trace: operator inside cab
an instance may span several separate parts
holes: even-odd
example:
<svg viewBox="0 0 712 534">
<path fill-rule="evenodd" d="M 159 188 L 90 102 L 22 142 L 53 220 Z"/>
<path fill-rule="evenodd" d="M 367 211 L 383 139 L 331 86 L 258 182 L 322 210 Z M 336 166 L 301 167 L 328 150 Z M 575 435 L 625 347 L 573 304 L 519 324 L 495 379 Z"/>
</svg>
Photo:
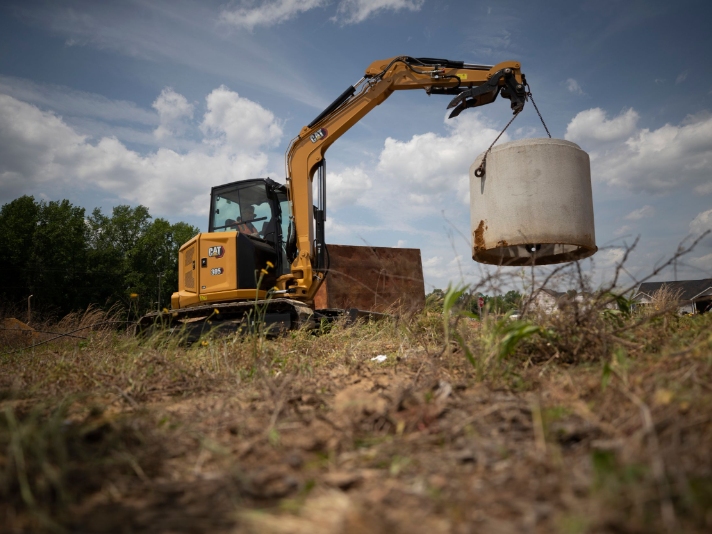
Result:
<svg viewBox="0 0 712 534">
<path fill-rule="evenodd" d="M 226 226 L 245 234 L 258 236 L 259 232 L 252 222 L 255 220 L 255 210 L 254 206 L 248 204 L 241 207 L 241 215 L 237 220 L 229 219 L 226 220 Z"/>
</svg>

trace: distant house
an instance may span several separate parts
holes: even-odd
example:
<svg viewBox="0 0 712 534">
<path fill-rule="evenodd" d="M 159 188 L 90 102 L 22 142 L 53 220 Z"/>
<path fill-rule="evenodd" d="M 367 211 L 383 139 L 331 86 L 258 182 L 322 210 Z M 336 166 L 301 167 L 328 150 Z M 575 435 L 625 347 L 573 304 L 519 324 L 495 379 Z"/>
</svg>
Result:
<svg viewBox="0 0 712 534">
<path fill-rule="evenodd" d="M 656 293 L 664 287 L 674 294 L 679 292 L 679 301 L 678 312 L 682 314 L 690 313 L 691 314 L 704 313 L 708 311 L 712 311 L 712 278 L 707 279 L 659 282 L 644 282 L 639 285 L 634 294 L 633 299 L 636 303 L 644 306 L 652 304 L 655 298 Z"/>
<path fill-rule="evenodd" d="M 609 298 L 600 299 L 600 294 L 598 297 L 594 294 L 587 292 L 578 292 L 574 290 L 564 292 L 543 288 L 535 294 L 530 306 L 547 314 L 550 314 L 557 310 L 564 311 L 571 310 L 574 305 L 580 310 L 589 309 L 592 304 L 599 308 L 604 308 L 615 309 L 618 307 L 615 301 Z"/>
<path fill-rule="evenodd" d="M 570 290 L 565 292 L 558 291 L 547 288 L 543 288 L 535 294 L 531 304 L 532 308 L 540 310 L 547 314 L 549 314 L 556 310 L 562 310 L 576 303 L 582 305 L 586 302 L 591 300 L 592 295 L 588 293 L 579 293 L 574 290 Z"/>
<path fill-rule="evenodd" d="M 546 288 L 543 288 L 535 294 L 530 304 L 532 308 L 542 311 L 547 314 L 551 314 L 554 310 L 558 309 L 560 300 L 566 295 L 566 292 L 561 292 Z"/>
</svg>

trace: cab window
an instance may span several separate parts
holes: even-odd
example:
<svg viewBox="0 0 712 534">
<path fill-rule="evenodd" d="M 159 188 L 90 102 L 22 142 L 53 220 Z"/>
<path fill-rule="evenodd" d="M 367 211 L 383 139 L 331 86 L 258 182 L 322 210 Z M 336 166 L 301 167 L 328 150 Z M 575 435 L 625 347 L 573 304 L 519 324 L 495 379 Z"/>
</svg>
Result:
<svg viewBox="0 0 712 534">
<path fill-rule="evenodd" d="M 247 186 L 230 188 L 215 193 L 213 200 L 210 217 L 210 227 L 213 232 L 235 231 L 247 226 L 256 229 L 260 236 L 265 230 L 266 226 L 272 219 L 272 208 L 267 196 L 267 191 L 264 184 L 256 184 Z M 255 213 L 245 217 L 245 213 L 250 211 L 250 207 Z"/>
</svg>

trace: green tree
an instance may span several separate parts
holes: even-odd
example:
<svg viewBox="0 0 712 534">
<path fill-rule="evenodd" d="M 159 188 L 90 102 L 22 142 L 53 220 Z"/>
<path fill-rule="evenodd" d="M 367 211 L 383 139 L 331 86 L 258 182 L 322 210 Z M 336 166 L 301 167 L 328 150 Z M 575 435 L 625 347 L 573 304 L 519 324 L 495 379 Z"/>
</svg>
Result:
<svg viewBox="0 0 712 534">
<path fill-rule="evenodd" d="M 95 209 L 89 217 L 85 217 L 85 211 L 66 200 L 55 202 L 36 202 L 32 196 L 23 196 L 0 208 L 0 280 L 0 295 L 3 303 L 21 307 L 28 295 L 33 294 L 36 305 L 62 313 L 83 309 L 92 304 L 107 308 L 119 302 L 128 310 L 131 293 L 139 293 L 140 313 L 151 306 L 169 307 L 171 294 L 177 290 L 177 257 L 179 247 L 200 231 L 196 227 L 180 222 L 172 225 L 163 218 L 152 221 L 147 207 L 121 205 L 114 208 L 110 217 Z M 158 303 L 160 275 L 161 297 Z"/>
<path fill-rule="evenodd" d="M 11 305 L 19 305 L 30 293 L 31 274 L 29 270 L 33 244 L 34 234 L 38 223 L 40 206 L 32 196 L 24 196 L 0 207 L 0 259 L 0 295 L 5 302 Z"/>
<path fill-rule="evenodd" d="M 74 206 L 67 200 L 40 203 L 36 227 L 34 232 L 28 270 L 30 277 L 30 289 L 39 305 L 54 308 L 63 313 L 85 307 L 87 303 L 87 290 L 92 281 L 87 275 L 87 247 L 88 227 L 85 221 L 85 208 Z"/>
<path fill-rule="evenodd" d="M 127 281 L 131 291 L 140 294 L 142 308 L 146 309 L 150 307 L 159 309 L 170 306 L 170 296 L 178 288 L 177 277 L 178 266 L 177 261 L 178 251 L 181 245 L 200 231 L 185 223 L 177 223 L 172 225 L 164 219 L 158 218 L 149 225 L 146 230 L 129 253 L 131 268 Z M 160 302 L 159 299 L 159 283 L 160 285 Z"/>
<path fill-rule="evenodd" d="M 511 290 L 502 295 L 493 296 L 483 295 L 486 307 L 493 313 L 502 314 L 517 310 L 521 306 L 522 295 L 517 291 Z M 472 311 L 477 312 L 477 302 L 475 298 L 472 304 Z"/>
<path fill-rule="evenodd" d="M 130 256 L 140 238 L 144 235 L 151 224 L 151 217 L 146 207 L 140 206 L 133 208 L 127 205 L 121 205 L 113 208 L 111 217 L 103 215 L 100 209 L 95 209 L 86 221 L 90 229 L 89 244 L 90 269 L 93 281 L 91 301 L 107 307 L 119 303 L 128 308 L 131 283 L 127 279 L 131 275 L 132 267 Z"/>
<path fill-rule="evenodd" d="M 88 224 L 91 229 L 90 247 L 93 269 L 104 277 L 96 277 L 95 300 L 101 297 L 101 302 L 107 305 L 119 302 L 128 309 L 131 294 L 138 294 L 138 309 L 141 313 L 150 309 L 169 307 L 171 294 L 177 290 L 177 257 L 180 246 L 198 233 L 199 229 L 182 222 L 172 224 L 161 218 L 152 221 L 148 209 L 143 206 L 133 207 L 122 205 L 114 208 L 111 217 L 104 216 L 97 208 L 88 219 Z"/>
</svg>

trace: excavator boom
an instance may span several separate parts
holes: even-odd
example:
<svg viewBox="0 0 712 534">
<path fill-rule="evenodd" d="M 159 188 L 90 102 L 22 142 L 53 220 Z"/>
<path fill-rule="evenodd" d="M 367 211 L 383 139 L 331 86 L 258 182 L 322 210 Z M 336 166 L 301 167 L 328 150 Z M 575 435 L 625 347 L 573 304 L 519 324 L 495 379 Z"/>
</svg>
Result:
<svg viewBox="0 0 712 534">
<path fill-rule="evenodd" d="M 289 146 L 286 156 L 287 180 L 291 210 L 290 233 L 287 239 L 287 256 L 291 265 L 290 272 L 277 279 L 278 292 L 300 300 L 311 301 L 324 278 L 325 272 L 323 227 L 326 214 L 325 153 L 331 144 L 395 91 L 402 90 L 423 89 L 430 95 L 454 95 L 447 109 L 452 109 L 450 118 L 458 116 L 463 110 L 493 102 L 499 94 L 509 99 L 514 113 L 521 111 L 526 100 L 525 79 L 518 62 L 509 61 L 493 66 L 472 64 L 442 59 L 399 56 L 373 62 L 358 82 L 348 88 L 331 104 L 302 130 Z M 316 174 L 319 180 L 319 195 L 316 211 L 311 186 Z"/>
</svg>

